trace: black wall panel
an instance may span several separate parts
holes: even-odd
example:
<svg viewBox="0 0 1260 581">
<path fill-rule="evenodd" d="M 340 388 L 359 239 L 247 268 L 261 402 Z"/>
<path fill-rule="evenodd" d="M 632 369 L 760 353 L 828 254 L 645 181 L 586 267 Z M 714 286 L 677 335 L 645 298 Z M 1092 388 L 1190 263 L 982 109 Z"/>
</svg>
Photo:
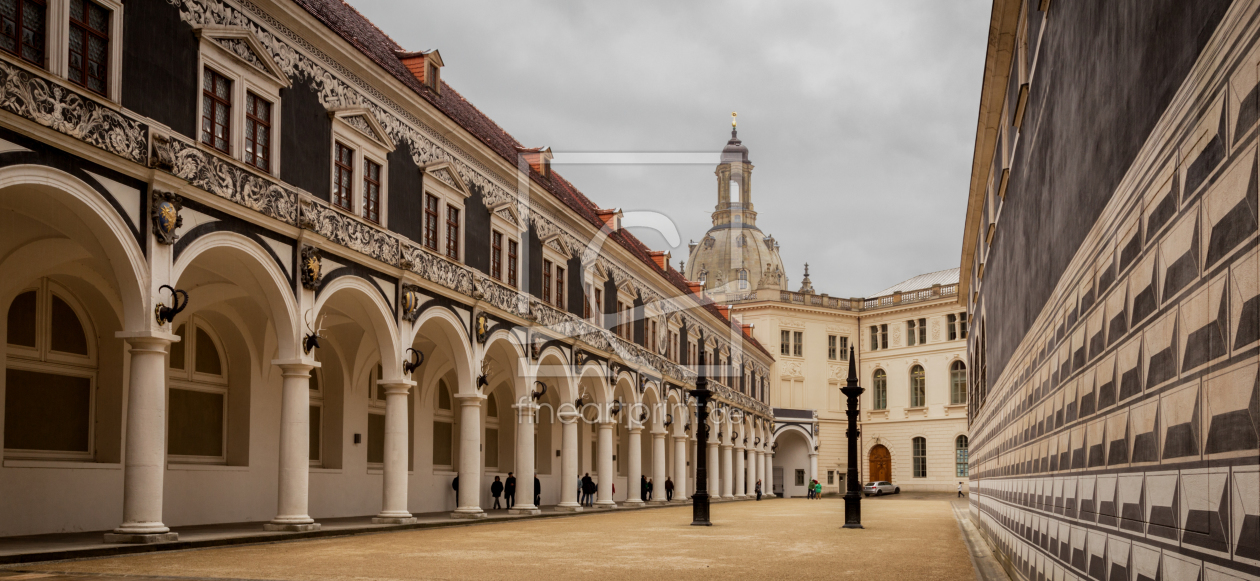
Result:
<svg viewBox="0 0 1260 581">
<path fill-rule="evenodd" d="M 178 8 L 163 0 L 128 0 L 124 12 L 121 96 L 124 107 L 169 126 L 173 130 L 190 138 L 197 139 L 198 110 L 198 40 L 193 33 L 191 26 L 181 21 Z"/>
<path fill-rule="evenodd" d="M 423 205 L 422 172 L 413 160 L 411 149 L 407 143 L 398 143 L 395 150 L 388 155 L 388 222 L 390 230 L 410 239 L 418 244 L 422 243 L 422 219 Z"/>
<path fill-rule="evenodd" d="M 332 123 L 327 110 L 320 102 L 316 91 L 303 79 L 294 79 L 292 86 L 281 91 L 281 179 L 326 201 L 330 200 L 331 153 L 332 143 Z"/>
<path fill-rule="evenodd" d="M 482 188 L 474 185 L 470 189 L 471 195 L 465 200 L 465 247 L 466 251 L 465 264 L 488 275 L 490 266 L 490 242 L 491 220 L 490 213 L 485 204 Z M 506 248 L 504 252 L 506 261 Z"/>
</svg>

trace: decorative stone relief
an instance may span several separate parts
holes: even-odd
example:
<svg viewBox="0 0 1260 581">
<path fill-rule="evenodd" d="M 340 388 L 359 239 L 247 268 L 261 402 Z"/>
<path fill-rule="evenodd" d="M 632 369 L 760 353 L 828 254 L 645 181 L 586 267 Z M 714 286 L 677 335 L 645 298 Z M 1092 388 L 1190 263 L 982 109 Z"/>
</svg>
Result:
<svg viewBox="0 0 1260 581">
<path fill-rule="evenodd" d="M 933 321 L 931 328 L 931 340 L 934 342 L 939 341 L 940 337 L 940 325 L 939 321 Z"/>
<path fill-rule="evenodd" d="M 303 287 L 310 290 L 316 290 L 322 280 L 322 267 L 320 253 L 317 248 L 310 246 L 303 246 L 301 252 L 301 260 L 300 269 Z"/>
<path fill-rule="evenodd" d="M 790 318 L 781 318 L 779 321 L 781 327 L 794 328 L 805 329 L 805 324 L 802 320 Z"/>
<path fill-rule="evenodd" d="M 261 177 L 179 139 L 163 135 L 153 135 L 153 153 L 149 160 L 150 166 L 170 173 L 206 191 L 291 225 L 297 224 L 297 192 Z"/>
<path fill-rule="evenodd" d="M 891 346 L 897 347 L 901 345 L 900 338 L 901 337 L 900 330 L 900 325 L 893 323 L 891 331 Z"/>
<path fill-rule="evenodd" d="M 314 199 L 306 199 L 301 202 L 301 227 L 311 230 L 336 243 L 390 265 L 398 265 L 400 257 L 399 241 L 386 232 L 365 224 L 350 216 L 333 209 Z"/>
<path fill-rule="evenodd" d="M 159 242 L 169 245 L 175 243 L 179 238 L 177 231 L 182 225 L 182 217 L 179 213 L 182 208 L 182 199 L 174 193 L 154 190 L 151 197 L 150 210 L 152 227 L 152 231 Z"/>
<path fill-rule="evenodd" d="M 149 127 L 74 91 L 23 70 L 6 62 L 0 62 L 0 108 L 44 126 L 134 162 L 143 164 L 147 158 Z"/>
<path fill-rule="evenodd" d="M 271 72 L 263 62 L 260 57 L 251 50 L 248 43 L 241 39 L 237 38 L 228 38 L 216 37 L 212 39 L 229 51 L 256 68 L 260 71 L 271 76 Z"/>
</svg>

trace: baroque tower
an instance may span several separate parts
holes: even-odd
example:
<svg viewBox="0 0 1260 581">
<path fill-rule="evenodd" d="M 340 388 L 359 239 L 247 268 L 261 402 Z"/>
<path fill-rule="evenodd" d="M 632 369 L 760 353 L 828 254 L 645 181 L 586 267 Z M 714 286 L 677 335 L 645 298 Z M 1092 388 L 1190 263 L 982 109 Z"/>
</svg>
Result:
<svg viewBox="0 0 1260 581">
<path fill-rule="evenodd" d="M 787 283 L 777 243 L 772 236 L 765 235 L 756 224 L 757 213 L 752 202 L 751 174 L 754 167 L 749 158 L 749 149 L 738 139 L 735 113 L 732 113 L 731 138 L 723 149 L 716 169 L 718 200 L 712 215 L 712 226 L 699 243 L 692 241 L 689 245 L 689 257 L 684 269 L 686 279 L 701 281 L 708 293 L 722 303 L 749 299 L 759 289 L 779 290 L 785 288 Z"/>
</svg>

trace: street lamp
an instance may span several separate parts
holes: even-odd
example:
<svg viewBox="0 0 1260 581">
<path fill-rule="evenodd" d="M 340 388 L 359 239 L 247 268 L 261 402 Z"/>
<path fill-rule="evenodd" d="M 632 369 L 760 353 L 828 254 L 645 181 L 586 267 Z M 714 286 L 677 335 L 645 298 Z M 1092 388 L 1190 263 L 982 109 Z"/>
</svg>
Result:
<svg viewBox="0 0 1260 581">
<path fill-rule="evenodd" d="M 696 383 L 696 389 L 689 391 L 696 400 L 696 417 L 697 431 L 695 460 L 697 464 L 695 473 L 696 489 L 692 496 L 693 502 L 693 519 L 692 526 L 711 526 L 710 517 L 710 499 L 707 489 L 707 451 L 706 447 L 708 435 L 707 408 L 711 393 L 707 386 L 709 382 L 705 373 L 705 351 L 702 347 L 699 351 L 697 362 L 699 371 Z"/>
<path fill-rule="evenodd" d="M 842 393 L 847 397 L 847 407 L 848 427 L 846 432 L 848 448 L 848 464 L 846 478 L 847 490 L 844 497 L 845 505 L 845 523 L 842 528 L 864 528 L 861 524 L 861 514 L 860 503 L 861 499 L 860 484 L 857 471 L 857 440 L 859 433 L 857 428 L 858 406 L 858 397 L 865 391 L 858 384 L 858 379 L 854 359 L 854 348 L 850 347 L 848 376 L 845 387 L 841 388 Z"/>
</svg>

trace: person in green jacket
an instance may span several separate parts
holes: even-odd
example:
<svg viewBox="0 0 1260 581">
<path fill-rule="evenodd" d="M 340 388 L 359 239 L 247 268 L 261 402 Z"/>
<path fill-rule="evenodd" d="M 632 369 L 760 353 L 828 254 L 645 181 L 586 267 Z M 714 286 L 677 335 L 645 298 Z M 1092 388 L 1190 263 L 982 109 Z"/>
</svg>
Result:
<svg viewBox="0 0 1260 581">
<path fill-rule="evenodd" d="M 815 492 L 814 499 L 820 499 L 822 495 L 822 487 L 821 483 L 816 481 L 815 486 Z"/>
</svg>

